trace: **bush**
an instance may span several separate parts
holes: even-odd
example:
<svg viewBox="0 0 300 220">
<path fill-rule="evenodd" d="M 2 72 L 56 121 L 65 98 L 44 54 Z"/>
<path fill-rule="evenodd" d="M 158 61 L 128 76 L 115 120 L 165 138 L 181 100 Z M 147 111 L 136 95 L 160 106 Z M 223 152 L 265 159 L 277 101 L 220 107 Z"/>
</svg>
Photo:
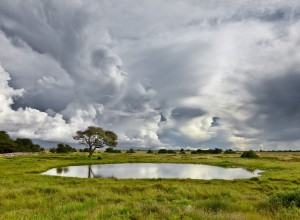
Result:
<svg viewBox="0 0 300 220">
<path fill-rule="evenodd" d="M 158 151 L 158 153 L 163 154 L 176 154 L 176 151 L 173 150 L 161 149 Z"/>
<path fill-rule="evenodd" d="M 231 149 L 226 149 L 224 152 L 224 154 L 236 154 L 236 152 Z"/>
<path fill-rule="evenodd" d="M 295 208 L 293 207 L 300 208 L 300 189 L 298 189 L 298 190 L 282 192 L 274 194 L 274 195 L 269 198 L 269 202 L 272 208 L 276 210 L 281 207 L 290 208 Z"/>
<path fill-rule="evenodd" d="M 198 149 L 196 151 L 192 151 L 191 154 L 221 154 L 223 152 L 222 149 L 216 148 L 214 149 L 210 149 L 206 150 Z"/>
<path fill-rule="evenodd" d="M 135 152 L 132 148 L 127 151 L 125 152 L 128 153 L 135 153 Z"/>
<path fill-rule="evenodd" d="M 153 150 L 149 149 L 147 152 L 147 154 L 149 154 L 153 153 Z"/>
<path fill-rule="evenodd" d="M 260 158 L 258 156 L 254 151 L 250 150 L 251 151 L 246 151 L 242 153 L 241 158 L 248 158 L 255 159 Z"/>
<path fill-rule="evenodd" d="M 226 210 L 229 207 L 230 203 L 226 198 L 222 199 L 218 199 L 214 198 L 213 199 L 207 200 L 204 205 L 205 208 L 210 211 L 214 212 L 218 212 L 222 210 Z"/>
<path fill-rule="evenodd" d="M 63 143 L 61 143 L 57 145 L 57 148 L 51 148 L 50 151 L 52 153 L 65 153 L 74 152 L 78 151 L 76 149 L 71 147 L 72 146 L 61 144 Z"/>
<path fill-rule="evenodd" d="M 121 150 L 116 150 L 110 147 L 106 149 L 105 152 L 108 153 L 121 153 Z"/>
</svg>

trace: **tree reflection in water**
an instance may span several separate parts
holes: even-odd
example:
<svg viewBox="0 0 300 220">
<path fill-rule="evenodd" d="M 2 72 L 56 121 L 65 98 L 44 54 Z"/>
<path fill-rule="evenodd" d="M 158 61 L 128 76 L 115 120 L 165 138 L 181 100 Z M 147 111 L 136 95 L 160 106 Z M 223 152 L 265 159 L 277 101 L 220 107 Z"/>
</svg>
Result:
<svg viewBox="0 0 300 220">
<path fill-rule="evenodd" d="M 95 178 L 95 175 L 92 169 L 92 166 L 90 165 L 88 165 L 88 178 Z"/>
<path fill-rule="evenodd" d="M 59 174 L 66 173 L 70 170 L 69 169 L 68 167 L 58 167 L 60 168 L 56 168 L 56 173 Z"/>
</svg>

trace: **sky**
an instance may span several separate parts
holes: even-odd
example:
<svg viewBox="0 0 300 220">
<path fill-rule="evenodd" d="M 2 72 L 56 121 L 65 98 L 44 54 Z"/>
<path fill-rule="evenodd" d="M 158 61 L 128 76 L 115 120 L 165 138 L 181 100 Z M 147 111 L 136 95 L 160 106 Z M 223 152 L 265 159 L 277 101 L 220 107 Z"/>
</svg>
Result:
<svg viewBox="0 0 300 220">
<path fill-rule="evenodd" d="M 212 0 L 74 0 L 70 1 L 52 0 L 1 0 L 0 8 L 0 130 L 5 130 L 14 138 L 29 138 L 43 145 L 58 143 L 77 143 L 72 137 L 79 130 L 83 130 L 92 125 L 114 131 L 118 136 L 119 148 L 133 148 L 148 149 L 171 148 L 175 149 L 216 148 L 242 150 L 300 150 L 300 1 L 296 0 L 245 0 L 241 1 L 235 0 L 222 1 Z"/>
</svg>

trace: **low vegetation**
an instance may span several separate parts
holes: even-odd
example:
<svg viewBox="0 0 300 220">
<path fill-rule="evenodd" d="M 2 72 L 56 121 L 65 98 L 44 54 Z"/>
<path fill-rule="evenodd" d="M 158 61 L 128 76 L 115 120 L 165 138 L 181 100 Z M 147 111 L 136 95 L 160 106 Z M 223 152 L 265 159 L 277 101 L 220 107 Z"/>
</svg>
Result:
<svg viewBox="0 0 300 220">
<path fill-rule="evenodd" d="M 276 193 L 270 197 L 270 204 L 274 210 L 277 210 L 281 208 L 296 209 L 300 208 L 300 187 L 299 189 L 291 191 L 287 191 L 281 192 Z"/>
</svg>

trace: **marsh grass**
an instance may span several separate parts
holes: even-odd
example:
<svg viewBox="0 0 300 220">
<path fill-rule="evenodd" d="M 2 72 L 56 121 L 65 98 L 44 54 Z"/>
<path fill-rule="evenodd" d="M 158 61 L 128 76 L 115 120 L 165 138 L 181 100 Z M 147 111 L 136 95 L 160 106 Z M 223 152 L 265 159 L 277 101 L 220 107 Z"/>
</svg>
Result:
<svg viewBox="0 0 300 220">
<path fill-rule="evenodd" d="M 300 153 L 285 153 L 267 152 L 259 153 L 259 159 L 255 160 L 240 158 L 240 154 L 216 155 L 192 155 L 188 152 L 184 154 L 149 154 L 145 151 L 136 151 L 135 155 L 123 153 L 119 154 L 97 153 L 90 160 L 85 153 L 64 154 L 60 155 L 47 153 L 39 155 L 21 156 L 9 158 L 0 157 L 0 219 L 248 219 L 300 219 L 299 207 L 296 205 L 299 197 Z M 227 181 L 223 180 L 157 179 L 144 180 L 116 179 L 87 179 L 47 176 L 39 174 L 53 167 L 62 167 L 70 165 L 75 165 L 107 163 L 125 163 L 136 162 L 197 163 L 230 167 L 244 167 L 250 169 L 258 169 L 265 170 L 262 177 L 249 179 Z M 296 197 L 295 203 L 292 198 Z M 281 211 L 273 211 L 277 209 Z"/>
</svg>

